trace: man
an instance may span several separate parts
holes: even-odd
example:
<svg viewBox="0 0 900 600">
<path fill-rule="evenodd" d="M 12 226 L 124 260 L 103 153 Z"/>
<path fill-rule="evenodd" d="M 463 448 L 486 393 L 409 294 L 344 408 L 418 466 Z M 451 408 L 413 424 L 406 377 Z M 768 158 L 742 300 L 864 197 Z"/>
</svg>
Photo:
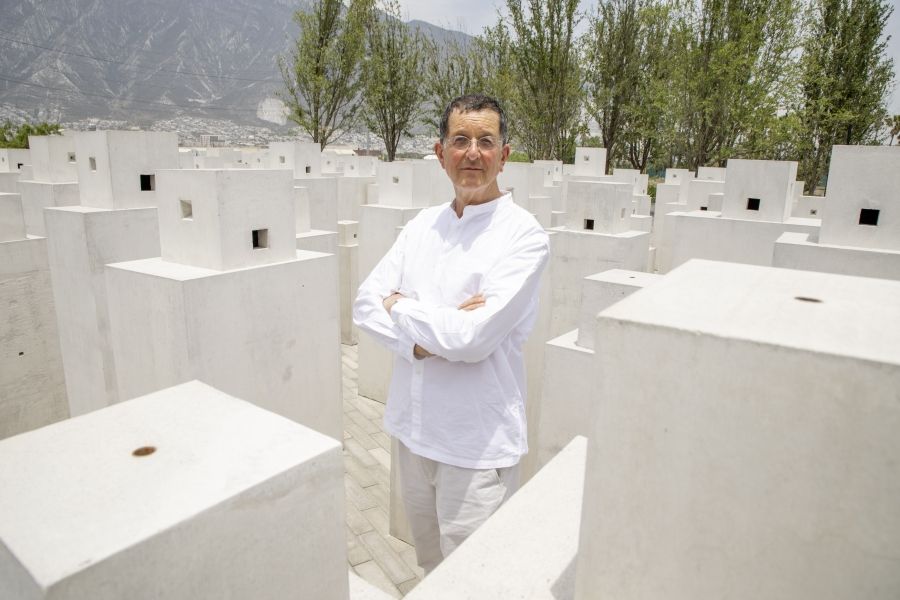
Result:
<svg viewBox="0 0 900 600">
<path fill-rule="evenodd" d="M 360 286 L 354 309 L 354 322 L 396 354 L 384 421 L 386 430 L 398 440 L 401 488 L 420 565 L 429 573 L 502 504 L 518 487 L 518 461 L 527 450 L 525 411 L 525 375 L 522 347 L 536 319 L 539 281 L 549 253 L 548 236 L 531 215 L 513 203 L 511 194 L 500 190 L 497 181 L 509 154 L 506 117 L 497 100 L 481 95 L 468 95 L 453 99 L 443 115 L 435 152 L 455 189 L 454 201 L 422 210 L 402 231 L 394 245 Z"/>
</svg>

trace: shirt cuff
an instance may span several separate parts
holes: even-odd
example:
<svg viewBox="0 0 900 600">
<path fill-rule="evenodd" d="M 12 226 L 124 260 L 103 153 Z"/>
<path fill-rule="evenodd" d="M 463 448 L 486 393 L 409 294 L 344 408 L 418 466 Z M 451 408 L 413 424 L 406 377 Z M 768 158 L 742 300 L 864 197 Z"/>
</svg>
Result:
<svg viewBox="0 0 900 600">
<path fill-rule="evenodd" d="M 413 363 L 417 360 L 414 354 L 415 342 L 404 332 L 400 329 L 398 336 L 398 354 L 408 362 Z"/>
</svg>

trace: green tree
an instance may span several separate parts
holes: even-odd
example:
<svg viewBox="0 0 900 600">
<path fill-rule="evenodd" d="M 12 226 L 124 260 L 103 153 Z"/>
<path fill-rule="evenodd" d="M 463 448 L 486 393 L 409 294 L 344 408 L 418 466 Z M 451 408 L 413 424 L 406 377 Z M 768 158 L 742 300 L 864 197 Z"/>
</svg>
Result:
<svg viewBox="0 0 900 600">
<path fill-rule="evenodd" d="M 805 181 L 807 193 L 813 193 L 827 170 L 833 144 L 871 144 L 879 142 L 887 112 L 885 106 L 893 77 L 893 61 L 885 55 L 886 41 L 883 37 L 885 25 L 893 10 L 884 0 L 815 0 L 811 26 L 805 39 L 802 63 L 802 104 L 799 111 L 802 124 L 797 145 L 800 161 L 799 177 Z"/>
<path fill-rule="evenodd" d="M 640 18 L 641 0 L 602 0 L 597 4 L 596 13 L 590 16 L 589 32 L 582 39 L 585 49 L 585 67 L 586 111 L 599 126 L 602 145 L 607 151 L 605 168 L 608 173 L 610 167 L 622 153 L 622 136 L 628 111 L 643 100 L 640 96 L 641 71 L 648 65 L 642 63 L 640 33 L 641 27 Z"/>
<path fill-rule="evenodd" d="M 894 139 L 900 136 L 900 114 L 896 114 L 898 115 L 893 115 L 885 119 L 885 125 L 889 131 L 889 145 L 893 145 Z"/>
<path fill-rule="evenodd" d="M 25 149 L 29 148 L 28 136 L 34 136 L 57 135 L 61 134 L 60 124 L 44 122 L 31 124 L 26 122 L 18 126 L 13 125 L 9 119 L 0 125 L 0 147 L 5 148 L 14 148 Z"/>
<path fill-rule="evenodd" d="M 400 19 L 400 8 L 396 0 L 386 0 L 382 8 L 384 14 L 379 16 L 372 15 L 367 21 L 368 56 L 363 67 L 364 118 L 367 125 L 385 144 L 387 161 L 394 161 L 401 137 L 410 135 L 410 128 L 421 118 L 422 104 L 425 99 L 425 90 L 422 84 L 426 51 L 424 37 L 420 31 L 409 29 Z"/>
<path fill-rule="evenodd" d="M 510 53 L 512 94 L 508 99 L 511 119 L 516 125 L 515 132 L 531 159 L 573 160 L 576 136 L 584 130 L 582 115 L 583 93 L 579 60 L 575 47 L 574 30 L 580 18 L 577 9 L 579 0 L 529 0 L 525 9 L 522 0 L 507 0 L 508 20 L 512 36 L 508 37 Z"/>
<path fill-rule="evenodd" d="M 426 39 L 424 43 L 425 57 L 425 77 L 422 83 L 430 108 L 423 116 L 423 121 L 438 131 L 441 115 L 450 101 L 459 96 L 480 91 L 476 89 L 476 66 L 471 45 L 453 39 L 442 45 L 432 39 Z"/>
<path fill-rule="evenodd" d="M 722 164 L 732 156 L 766 157 L 771 139 L 770 133 L 780 114 L 786 110 L 793 80 L 793 59 L 798 43 L 798 0 L 706 0 L 686 4 L 678 13 L 672 29 L 672 52 L 679 58 L 673 65 L 673 87 L 677 97 L 675 144 L 671 151 L 673 158 L 692 170 L 707 164 Z"/>
<path fill-rule="evenodd" d="M 368 16 L 372 0 L 352 0 L 346 10 L 341 0 L 317 0 L 308 12 L 297 10 L 292 18 L 300 26 L 300 33 L 288 58 L 280 57 L 278 61 L 284 85 L 279 95 L 288 107 L 289 117 L 323 149 L 355 124 L 361 102 L 360 97 L 361 86 L 359 67 L 365 51 L 365 20 Z"/>
</svg>

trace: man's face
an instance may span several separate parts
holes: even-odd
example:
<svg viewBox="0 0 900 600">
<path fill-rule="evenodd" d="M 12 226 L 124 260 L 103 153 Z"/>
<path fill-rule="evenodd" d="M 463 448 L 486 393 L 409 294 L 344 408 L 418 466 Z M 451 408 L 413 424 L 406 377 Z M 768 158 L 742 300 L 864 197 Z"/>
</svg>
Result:
<svg viewBox="0 0 900 600">
<path fill-rule="evenodd" d="M 481 190 L 492 191 L 498 175 L 502 170 L 510 150 L 509 146 L 502 143 L 499 114 L 491 110 L 461 112 L 455 109 L 449 116 L 447 138 L 435 144 L 435 152 L 456 189 L 476 193 Z M 451 142 L 457 136 L 464 136 L 470 140 L 490 136 L 496 142 L 494 148 L 489 151 L 481 150 L 478 143 L 472 141 L 465 150 L 456 149 Z"/>
</svg>

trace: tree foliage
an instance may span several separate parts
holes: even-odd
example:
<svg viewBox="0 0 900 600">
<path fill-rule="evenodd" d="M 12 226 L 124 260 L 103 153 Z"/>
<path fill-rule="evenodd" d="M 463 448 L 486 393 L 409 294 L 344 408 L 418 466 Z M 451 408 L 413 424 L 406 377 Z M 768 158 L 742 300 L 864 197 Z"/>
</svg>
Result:
<svg viewBox="0 0 900 600">
<path fill-rule="evenodd" d="M 289 117 L 323 149 L 355 124 L 360 105 L 361 80 L 359 67 L 365 51 L 365 20 L 369 15 L 371 0 L 352 0 L 346 10 L 340 0 L 317 0 L 308 12 L 298 10 L 293 18 L 300 28 L 300 33 L 288 58 L 280 57 L 278 62 L 284 85 L 279 95 L 288 107 Z"/>
<path fill-rule="evenodd" d="M 581 67 L 575 45 L 574 30 L 579 20 L 578 0 L 528 0 L 527 9 L 521 0 L 507 0 L 508 20 L 511 36 L 507 36 L 500 23 L 496 34 L 509 40 L 511 64 L 511 95 L 507 100 L 517 136 L 525 150 L 532 159 L 551 159 L 571 161 L 574 157 L 575 138 L 583 130 Z"/>
<path fill-rule="evenodd" d="M 367 126 L 384 142 L 388 161 L 394 161 L 401 138 L 410 135 L 410 128 L 422 118 L 422 105 L 425 99 L 425 89 L 422 84 L 426 50 L 424 37 L 420 31 L 408 28 L 400 19 L 400 8 L 396 0 L 386 0 L 382 8 L 384 15 L 372 15 L 367 21 L 367 37 L 368 55 L 363 68 L 364 119 Z"/>
<path fill-rule="evenodd" d="M 0 148 L 14 148 L 25 149 L 29 148 L 28 136 L 34 136 L 57 135 L 61 134 L 61 129 L 59 124 L 46 122 L 34 123 L 24 123 L 17 126 L 13 125 L 11 121 L 8 120 L 0 125 Z"/>
<path fill-rule="evenodd" d="M 818 0 L 814 5 L 812 23 L 804 44 L 801 81 L 802 99 L 799 115 L 802 122 L 797 142 L 801 162 L 798 176 L 806 182 L 807 192 L 811 194 L 827 171 L 833 144 L 870 144 L 879 142 L 887 114 L 885 102 L 893 77 L 893 62 L 885 56 L 886 41 L 883 37 L 884 26 L 893 10 L 884 0 Z"/>
</svg>

